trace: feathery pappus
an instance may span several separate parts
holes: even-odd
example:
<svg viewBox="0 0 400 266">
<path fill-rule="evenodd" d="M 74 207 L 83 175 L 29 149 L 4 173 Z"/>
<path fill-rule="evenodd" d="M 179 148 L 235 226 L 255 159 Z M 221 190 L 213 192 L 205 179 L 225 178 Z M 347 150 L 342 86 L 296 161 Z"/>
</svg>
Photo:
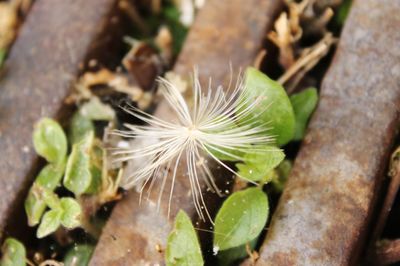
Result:
<svg viewBox="0 0 400 266">
<path fill-rule="evenodd" d="M 162 191 L 168 178 L 172 179 L 169 196 L 169 214 L 174 188 L 174 184 L 177 180 L 178 165 L 183 162 L 190 182 L 192 195 L 195 208 L 201 219 L 205 220 L 203 209 L 210 220 L 211 220 L 204 201 L 199 180 L 205 182 L 210 189 L 219 193 L 212 170 L 209 166 L 209 161 L 213 160 L 233 174 L 245 179 L 246 177 L 238 175 L 234 168 L 228 165 L 224 160 L 237 161 L 243 161 L 243 155 L 249 152 L 268 152 L 265 147 L 273 142 L 273 138 L 269 135 L 267 125 L 258 123 L 258 116 L 254 114 L 254 108 L 259 104 L 260 99 L 247 96 L 243 75 L 239 75 L 234 86 L 230 85 L 225 89 L 219 85 L 214 91 L 210 81 L 207 89 L 203 90 L 195 70 L 193 78 L 191 99 L 186 101 L 176 85 L 165 79 L 159 77 L 159 91 L 173 111 L 177 119 L 173 122 L 165 120 L 132 106 L 126 109 L 130 114 L 143 121 L 145 125 L 138 125 L 126 124 L 126 130 L 117 130 L 112 133 L 127 138 L 133 138 L 148 144 L 144 145 L 136 145 L 132 147 L 115 148 L 113 154 L 114 162 L 127 162 L 131 160 L 140 160 L 142 166 L 127 174 L 126 178 L 121 181 L 124 188 L 129 189 L 135 186 L 140 186 L 141 193 L 148 182 L 155 179 L 161 181 L 160 203 Z"/>
</svg>

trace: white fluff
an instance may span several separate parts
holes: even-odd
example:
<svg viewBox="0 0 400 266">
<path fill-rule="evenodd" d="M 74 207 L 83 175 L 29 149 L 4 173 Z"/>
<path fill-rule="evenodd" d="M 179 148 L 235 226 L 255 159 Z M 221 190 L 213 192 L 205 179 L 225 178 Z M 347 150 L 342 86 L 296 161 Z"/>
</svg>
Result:
<svg viewBox="0 0 400 266">
<path fill-rule="evenodd" d="M 162 78 L 159 79 L 161 93 L 174 112 L 177 118 L 175 123 L 163 120 L 134 107 L 129 108 L 128 112 L 143 121 L 147 125 L 126 125 L 128 130 L 113 132 L 124 137 L 140 140 L 152 140 L 149 145 L 145 145 L 127 148 L 116 148 L 113 154 L 116 162 L 125 162 L 131 160 L 140 160 L 140 167 L 135 167 L 122 182 L 123 186 L 128 189 L 140 184 L 142 190 L 151 179 L 161 180 L 161 190 L 163 190 L 166 178 L 172 178 L 169 200 L 169 207 L 172 198 L 178 165 L 182 160 L 185 164 L 191 186 L 191 193 L 195 207 L 201 219 L 205 219 L 202 209 L 210 219 L 202 194 L 199 180 L 203 180 L 213 191 L 219 193 L 211 170 L 208 165 L 208 160 L 214 160 L 233 174 L 238 175 L 234 170 L 210 152 L 213 150 L 241 161 L 243 158 L 229 151 L 258 151 L 264 146 L 271 143 L 272 139 L 266 132 L 266 127 L 258 122 L 255 116 L 249 115 L 259 103 L 259 99 L 247 99 L 242 76 L 239 77 L 233 90 L 230 85 L 225 92 L 221 85 L 213 91 L 210 84 L 206 91 L 202 90 L 196 72 L 193 80 L 193 97 L 190 107 L 175 85 Z M 238 125 L 237 121 L 243 122 Z"/>
</svg>

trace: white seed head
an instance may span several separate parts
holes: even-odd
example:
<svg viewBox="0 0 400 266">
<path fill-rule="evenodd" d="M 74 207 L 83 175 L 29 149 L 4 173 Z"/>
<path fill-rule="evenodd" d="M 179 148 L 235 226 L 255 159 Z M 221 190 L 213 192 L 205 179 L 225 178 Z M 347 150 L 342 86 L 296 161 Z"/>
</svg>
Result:
<svg viewBox="0 0 400 266">
<path fill-rule="evenodd" d="M 122 182 L 123 187 L 127 189 L 140 185 L 140 192 L 149 181 L 160 180 L 162 189 L 164 188 L 166 178 L 172 178 L 169 201 L 170 206 L 177 174 L 178 166 L 183 161 L 190 182 L 193 201 L 200 218 L 205 219 L 201 206 L 205 206 L 200 185 L 203 181 L 213 191 L 220 193 L 216 185 L 213 173 L 209 166 L 209 161 L 215 161 L 233 174 L 237 175 L 236 171 L 217 157 L 228 156 L 238 161 L 243 161 L 243 154 L 250 151 L 257 152 L 264 146 L 270 144 L 273 139 L 268 135 L 266 125 L 260 123 L 254 113 L 254 109 L 259 103 L 259 99 L 249 99 L 246 95 L 243 78 L 240 74 L 233 89 L 231 85 L 224 91 L 222 85 L 212 91 L 210 82 L 207 91 L 202 90 L 196 71 L 193 78 L 193 95 L 191 101 L 186 101 L 175 85 L 163 78 L 159 78 L 159 89 L 176 116 L 176 122 L 167 121 L 147 113 L 135 107 L 130 107 L 126 111 L 143 121 L 147 125 L 126 125 L 127 129 L 112 132 L 125 138 L 134 138 L 147 144 L 133 147 L 116 147 L 113 152 L 114 162 L 118 163 L 133 160 L 140 160 L 140 167 L 135 167 Z M 162 198 L 160 192 L 159 203 Z M 206 214 L 210 217 L 205 207 Z"/>
</svg>

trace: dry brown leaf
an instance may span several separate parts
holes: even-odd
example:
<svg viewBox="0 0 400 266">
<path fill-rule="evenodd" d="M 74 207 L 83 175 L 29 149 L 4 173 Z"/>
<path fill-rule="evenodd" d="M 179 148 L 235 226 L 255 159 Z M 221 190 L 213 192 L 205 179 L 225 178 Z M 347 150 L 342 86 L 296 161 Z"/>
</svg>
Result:
<svg viewBox="0 0 400 266">
<path fill-rule="evenodd" d="M 139 86 L 131 85 L 128 78 L 125 74 L 119 73 L 115 73 L 107 69 L 103 68 L 96 72 L 87 72 L 82 75 L 75 85 L 75 91 L 64 101 L 68 104 L 72 104 L 88 100 L 95 95 L 92 90 L 93 86 L 102 85 L 106 86 L 112 91 L 123 93 L 128 95 L 132 101 L 136 102 L 141 100 L 144 94 L 143 90 Z"/>
<path fill-rule="evenodd" d="M 142 89 L 149 90 L 153 88 L 156 77 L 162 74 L 164 69 L 164 63 L 161 58 L 158 54 L 156 50 L 148 44 L 141 41 L 135 40 L 131 41 L 132 47 L 122 60 L 122 64 L 132 77 Z"/>
</svg>

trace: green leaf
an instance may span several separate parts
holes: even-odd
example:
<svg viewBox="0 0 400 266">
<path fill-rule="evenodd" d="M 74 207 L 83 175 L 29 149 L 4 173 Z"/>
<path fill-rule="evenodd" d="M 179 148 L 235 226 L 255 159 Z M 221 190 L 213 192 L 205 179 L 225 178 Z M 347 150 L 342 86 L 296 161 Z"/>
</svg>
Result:
<svg viewBox="0 0 400 266">
<path fill-rule="evenodd" d="M 335 17 L 336 22 L 339 26 L 343 26 L 346 19 L 350 10 L 352 4 L 352 0 L 343 0 L 339 8 Z"/>
<path fill-rule="evenodd" d="M 61 219 L 61 224 L 65 227 L 69 229 L 72 229 L 81 225 L 80 219 L 81 215 L 81 208 L 79 204 L 75 199 L 68 197 L 64 198 L 61 198 L 61 206 L 63 210 L 63 213 Z"/>
<path fill-rule="evenodd" d="M 92 178 L 91 177 L 91 182 L 85 193 L 90 194 L 95 194 L 99 192 L 101 190 L 102 186 L 102 169 L 92 164 L 90 170 Z"/>
<path fill-rule="evenodd" d="M 178 55 L 182 48 L 183 43 L 186 37 L 188 32 L 188 28 L 183 25 L 179 20 L 180 14 L 179 10 L 173 5 L 167 5 L 162 9 L 163 15 L 165 18 L 168 27 L 172 35 L 173 42 L 172 44 L 172 48 L 174 56 Z"/>
<path fill-rule="evenodd" d="M 309 88 L 299 93 L 292 95 L 290 98 L 294 111 L 296 119 L 295 132 L 293 140 L 301 140 L 304 136 L 305 131 L 308 121 L 318 102 L 318 94 L 316 88 Z"/>
<path fill-rule="evenodd" d="M 285 155 L 283 151 L 277 147 L 271 146 L 267 146 L 263 147 L 255 147 L 255 150 L 244 155 L 244 163 L 240 163 L 236 164 L 238 171 L 238 175 L 243 177 L 251 181 L 259 181 L 265 178 L 274 168 L 278 166 L 280 162 L 284 159 Z"/>
<path fill-rule="evenodd" d="M 48 189 L 53 190 L 59 185 L 65 170 L 65 159 L 62 164 L 58 165 L 50 164 L 46 165 L 40 172 L 35 181 L 35 183 Z"/>
<path fill-rule="evenodd" d="M 292 167 L 292 162 L 289 160 L 283 160 L 277 168 L 276 168 L 274 177 L 272 180 L 272 184 L 274 187 L 276 191 L 281 192 L 283 191 L 284 186 L 291 171 Z"/>
<path fill-rule="evenodd" d="M 26 251 L 24 245 L 16 239 L 12 238 L 7 238 L 4 243 L 2 247 L 2 257 L 0 261 L 0 265 L 3 266 L 25 266 L 26 264 Z"/>
<path fill-rule="evenodd" d="M 289 142 L 294 137 L 295 122 L 295 118 L 292 106 L 288 97 L 283 87 L 277 82 L 272 80 L 266 75 L 254 68 L 250 67 L 246 69 L 245 86 L 246 88 L 240 97 L 244 104 L 241 108 L 238 108 L 237 113 L 256 101 L 258 102 L 250 114 L 250 115 L 240 120 L 239 123 L 246 124 L 249 119 L 256 121 L 261 125 L 266 125 L 270 128 L 269 133 L 271 136 L 275 137 L 277 145 L 281 146 Z"/>
<path fill-rule="evenodd" d="M 252 252 L 254 250 L 258 240 L 258 237 L 243 245 L 233 248 L 225 250 L 222 251 L 218 253 L 218 258 L 219 266 L 240 265 L 239 261 L 249 256 L 248 252 L 246 249 L 246 245 L 250 245 L 249 246 Z"/>
<path fill-rule="evenodd" d="M 0 68 L 2 67 L 6 57 L 7 53 L 6 49 L 2 48 L 1 50 L 0 48 Z"/>
<path fill-rule="evenodd" d="M 110 121 L 114 119 L 115 117 L 115 112 L 109 105 L 102 103 L 98 97 L 91 97 L 90 100 L 82 105 L 79 111 L 81 115 L 89 119 L 94 120 L 101 120 Z"/>
<path fill-rule="evenodd" d="M 253 187 L 242 191 L 235 192 L 227 198 L 218 212 L 215 220 L 214 239 L 214 250 L 225 250 L 243 245 L 257 237 L 261 232 L 266 224 L 269 212 L 269 206 L 266 194 L 258 188 Z"/>
<path fill-rule="evenodd" d="M 63 163 L 67 153 L 67 140 L 64 132 L 60 125 L 55 121 L 51 119 L 47 118 L 42 118 L 36 125 L 33 134 L 33 141 L 34 147 L 37 153 L 46 159 L 49 163 L 59 164 Z"/>
<path fill-rule="evenodd" d="M 55 210 L 50 210 L 48 211 L 44 214 L 40 224 L 37 231 L 37 238 L 42 238 L 56 231 L 57 230 L 61 223 L 61 218 L 63 214 L 63 210 L 61 209 L 53 209 Z"/>
<path fill-rule="evenodd" d="M 93 121 L 88 118 L 80 114 L 80 112 L 79 111 L 74 114 L 70 124 L 69 136 L 70 144 L 74 144 L 82 140 L 85 136 L 87 134 L 90 132 L 94 132 L 94 126 Z"/>
<path fill-rule="evenodd" d="M 85 136 L 82 140 L 77 143 L 73 145 L 71 154 L 69 156 L 67 163 L 65 175 L 64 180 L 64 185 L 67 189 L 71 191 L 77 196 L 81 195 L 87 191 L 92 181 L 91 165 L 90 160 L 90 156 L 93 145 L 94 136 L 93 131 Z"/>
<path fill-rule="evenodd" d="M 58 186 L 63 175 L 64 171 L 65 163 L 58 166 L 51 164 L 47 164 L 41 171 L 37 177 L 34 183 L 30 189 L 27 197 L 25 201 L 25 210 L 28 218 L 28 222 L 29 226 L 34 226 L 38 224 L 46 208 L 46 204 L 43 198 L 42 192 L 44 187 L 52 191 Z"/>
<path fill-rule="evenodd" d="M 43 187 L 41 187 L 42 189 L 42 193 L 41 191 L 42 197 L 42 198 L 46 204 L 48 206 L 52 209 L 61 209 L 60 200 L 57 194 L 53 192 L 53 191 Z"/>
<path fill-rule="evenodd" d="M 166 252 L 166 265 L 189 265 L 193 266 L 198 265 L 202 265 L 204 264 L 200 247 L 197 236 L 190 219 L 185 212 L 181 210 L 176 216 L 174 230 L 170 234 L 168 238 Z"/>
<path fill-rule="evenodd" d="M 87 266 L 89 263 L 91 257 L 94 250 L 94 246 L 85 244 L 82 244 L 78 245 L 74 245 L 66 254 L 64 258 L 64 265 L 67 266 Z"/>
<path fill-rule="evenodd" d="M 38 224 L 47 206 L 53 209 L 60 209 L 61 205 L 58 196 L 53 191 L 45 187 L 40 185 L 35 182 L 31 188 L 29 192 L 28 196 L 25 202 L 25 210 L 27 214 L 28 218 L 28 223 L 30 226 L 34 226 Z"/>
</svg>

